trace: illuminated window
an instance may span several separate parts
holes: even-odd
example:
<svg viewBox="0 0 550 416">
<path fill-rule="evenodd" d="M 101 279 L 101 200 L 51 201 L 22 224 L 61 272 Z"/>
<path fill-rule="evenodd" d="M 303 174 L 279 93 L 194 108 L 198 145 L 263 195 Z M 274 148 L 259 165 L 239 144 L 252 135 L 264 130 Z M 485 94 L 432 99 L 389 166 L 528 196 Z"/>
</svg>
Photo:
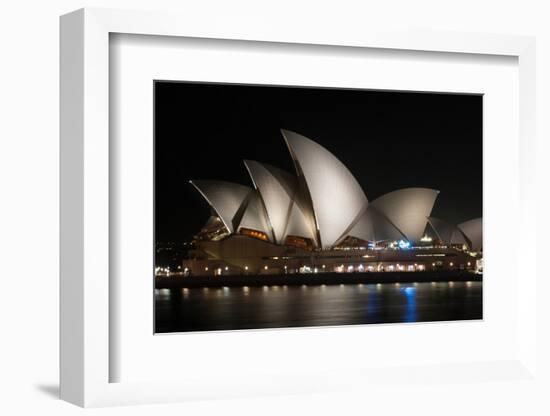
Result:
<svg viewBox="0 0 550 416">
<path fill-rule="evenodd" d="M 246 236 L 258 239 L 264 241 L 268 241 L 268 236 L 263 232 L 251 229 L 245 228 L 240 228 L 239 233 Z"/>
<path fill-rule="evenodd" d="M 291 235 L 286 237 L 284 244 L 286 245 L 298 247 L 307 250 L 312 250 L 313 248 L 313 243 L 311 239 L 303 238 L 304 237 L 292 236 Z"/>
</svg>

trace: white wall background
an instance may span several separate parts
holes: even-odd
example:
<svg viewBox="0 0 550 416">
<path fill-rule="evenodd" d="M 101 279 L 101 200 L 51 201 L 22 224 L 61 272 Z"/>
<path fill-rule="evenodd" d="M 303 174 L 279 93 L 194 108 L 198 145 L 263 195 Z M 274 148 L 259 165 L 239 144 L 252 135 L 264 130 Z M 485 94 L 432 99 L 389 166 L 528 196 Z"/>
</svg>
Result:
<svg viewBox="0 0 550 416">
<path fill-rule="evenodd" d="M 540 215 L 548 211 L 548 167 L 550 127 L 550 13 L 546 0 L 462 0 L 458 1 L 426 0 L 300 1 L 272 0 L 268 2 L 248 1 L 90 0 L 86 2 L 63 0 L 13 0 L 3 3 L 0 16 L 0 277 L 2 282 L 0 296 L 0 413 L 7 415 L 42 413 L 63 415 L 82 412 L 78 408 L 57 400 L 58 366 L 58 49 L 58 16 L 83 6 L 167 10 L 175 10 L 206 16 L 216 13 L 230 16 L 235 13 L 268 16 L 284 25 L 302 25 L 306 31 L 309 19 L 324 22 L 345 21 L 348 26 L 358 28 L 374 24 L 389 27 L 417 27 L 449 30 L 536 35 L 538 44 L 538 106 Z M 101 414 L 148 414 L 153 411 L 168 414 L 282 414 L 392 414 L 405 405 L 408 414 L 529 414 L 550 414 L 550 404 L 544 400 L 544 391 L 502 382 L 481 389 L 466 385 L 457 385 L 454 399 L 440 394 L 440 386 L 412 390 L 410 395 L 395 397 L 390 390 L 380 397 L 370 397 L 367 391 L 362 397 L 343 393 L 328 395 L 238 400 L 93 410 Z M 539 359 L 548 371 L 549 325 L 541 325 L 540 335 L 543 342 Z M 541 220 L 539 243 L 541 266 L 544 261 L 542 250 L 544 237 L 549 229 L 547 220 Z M 549 322 L 550 308 L 543 302 L 538 303 L 545 324 Z M 543 281 L 538 290 L 542 302 L 550 286 Z"/>
</svg>

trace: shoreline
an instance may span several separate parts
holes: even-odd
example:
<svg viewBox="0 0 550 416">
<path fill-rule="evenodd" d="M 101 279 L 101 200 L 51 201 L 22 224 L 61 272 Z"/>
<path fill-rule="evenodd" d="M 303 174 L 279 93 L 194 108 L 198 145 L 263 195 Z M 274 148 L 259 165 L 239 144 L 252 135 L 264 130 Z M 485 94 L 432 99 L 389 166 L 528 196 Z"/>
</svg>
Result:
<svg viewBox="0 0 550 416">
<path fill-rule="evenodd" d="M 174 277 L 155 276 L 155 289 L 172 288 L 231 287 L 246 286 L 254 287 L 268 285 L 310 285 L 361 284 L 394 283 L 449 282 L 483 281 L 483 275 L 467 271 L 427 271 L 425 272 L 392 272 L 336 273 L 301 274 L 265 275 L 238 275 L 211 277 L 200 276 Z"/>
</svg>

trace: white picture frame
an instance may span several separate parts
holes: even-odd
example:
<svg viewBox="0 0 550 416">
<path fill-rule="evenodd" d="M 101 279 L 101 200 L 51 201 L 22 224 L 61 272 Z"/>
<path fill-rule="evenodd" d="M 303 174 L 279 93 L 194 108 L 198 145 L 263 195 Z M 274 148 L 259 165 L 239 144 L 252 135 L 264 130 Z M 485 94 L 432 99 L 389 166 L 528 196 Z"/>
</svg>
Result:
<svg viewBox="0 0 550 416">
<path fill-rule="evenodd" d="M 536 379 L 536 310 L 535 293 L 537 274 L 535 262 L 526 242 L 535 241 L 536 222 L 535 211 L 535 43 L 534 38 L 504 35 L 415 32 L 382 32 L 368 29 L 358 32 L 334 31 L 312 25 L 306 33 L 300 28 L 283 28 L 278 24 L 243 18 L 240 22 L 211 19 L 207 25 L 203 20 L 184 15 L 99 9 L 83 9 L 61 17 L 61 303 L 60 308 L 61 330 L 60 348 L 61 370 L 61 398 L 81 406 L 98 406 L 176 401 L 214 397 L 205 380 L 194 380 L 194 389 L 181 382 L 111 383 L 109 374 L 110 362 L 116 359 L 109 347 L 110 291 L 110 241 L 109 191 L 111 162 L 109 155 L 109 37 L 113 33 L 230 40 L 253 42 L 279 42 L 283 44 L 326 45 L 337 47 L 373 48 L 467 54 L 502 55 L 516 57 L 519 63 L 519 80 L 520 192 L 521 198 L 518 255 L 524 266 L 525 285 L 518 289 L 519 342 L 517 358 L 499 362 L 479 362 L 457 366 L 452 363 L 419 367 L 415 370 L 421 380 L 433 380 L 439 372 L 446 369 L 456 380 L 479 382 L 472 374 L 481 371 L 502 374 L 504 379 Z M 308 379 L 282 374 L 268 382 L 256 383 L 256 389 L 246 383 L 228 392 L 226 397 L 249 396 L 254 394 L 316 392 L 338 389 L 343 386 L 337 381 L 306 384 Z M 376 371 L 352 376 L 357 383 L 372 383 L 375 379 L 389 381 L 396 376 L 395 369 L 381 368 Z M 330 378 L 338 380 L 351 375 L 344 369 Z"/>
</svg>

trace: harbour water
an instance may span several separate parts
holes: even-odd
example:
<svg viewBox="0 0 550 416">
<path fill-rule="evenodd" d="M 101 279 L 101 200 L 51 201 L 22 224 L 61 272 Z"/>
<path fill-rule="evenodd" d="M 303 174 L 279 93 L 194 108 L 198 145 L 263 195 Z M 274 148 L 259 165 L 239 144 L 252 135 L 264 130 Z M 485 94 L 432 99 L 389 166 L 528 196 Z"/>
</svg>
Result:
<svg viewBox="0 0 550 416">
<path fill-rule="evenodd" d="M 313 285 L 285 285 L 200 288 L 169 288 L 155 289 L 155 324 L 157 333 L 199 331 L 299 327 L 370 324 L 482 319 L 482 281 L 451 281 L 447 282 L 357 284 Z"/>
</svg>

